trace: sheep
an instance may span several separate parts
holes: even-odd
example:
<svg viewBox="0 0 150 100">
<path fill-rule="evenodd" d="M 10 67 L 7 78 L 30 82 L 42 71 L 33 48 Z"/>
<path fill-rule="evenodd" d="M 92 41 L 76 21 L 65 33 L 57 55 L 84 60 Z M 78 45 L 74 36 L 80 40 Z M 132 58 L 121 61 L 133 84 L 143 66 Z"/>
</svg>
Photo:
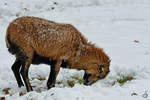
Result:
<svg viewBox="0 0 150 100">
<path fill-rule="evenodd" d="M 37 64 L 37 65 L 42 63 L 47 64 L 51 66 L 51 70 L 49 76 L 49 80 L 48 78 L 47 85 L 48 89 L 49 89 L 55 86 L 56 78 L 59 72 L 61 66 L 63 67 L 67 67 L 71 69 L 84 70 L 85 72 L 84 76 L 83 77 L 83 84 L 86 85 L 90 85 L 100 80 L 105 78 L 109 72 L 110 60 L 110 58 L 104 53 L 103 49 L 97 47 L 86 39 L 73 25 L 69 24 L 59 23 L 41 18 L 29 16 L 23 16 L 25 17 L 21 17 L 17 18 L 10 23 L 7 29 L 5 38 L 7 47 L 9 52 L 14 55 L 15 55 L 16 59 L 13 65 L 12 66 L 12 70 L 17 81 L 18 85 L 18 87 L 24 86 L 25 83 L 25 85 L 28 92 L 33 90 L 29 81 L 28 74 L 29 66 L 32 64 Z M 24 83 L 22 81 L 21 76 L 22 76 Z"/>
</svg>

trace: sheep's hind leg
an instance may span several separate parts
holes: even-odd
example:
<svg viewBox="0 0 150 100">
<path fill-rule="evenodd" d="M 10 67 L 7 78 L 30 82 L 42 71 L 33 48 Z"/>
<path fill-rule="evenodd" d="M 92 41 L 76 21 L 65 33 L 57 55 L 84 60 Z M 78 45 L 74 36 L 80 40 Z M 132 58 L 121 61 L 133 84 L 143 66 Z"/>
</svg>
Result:
<svg viewBox="0 0 150 100">
<path fill-rule="evenodd" d="M 59 72 L 62 61 L 63 60 L 53 60 L 51 64 L 51 70 L 47 84 L 48 89 L 51 89 L 49 88 L 55 87 L 56 78 Z"/>
<path fill-rule="evenodd" d="M 12 64 L 12 68 L 11 66 L 13 72 L 18 84 L 18 87 L 24 86 L 23 82 L 22 82 L 20 74 L 20 70 L 22 63 L 22 61 L 21 60 L 17 58 L 13 65 Z"/>
</svg>

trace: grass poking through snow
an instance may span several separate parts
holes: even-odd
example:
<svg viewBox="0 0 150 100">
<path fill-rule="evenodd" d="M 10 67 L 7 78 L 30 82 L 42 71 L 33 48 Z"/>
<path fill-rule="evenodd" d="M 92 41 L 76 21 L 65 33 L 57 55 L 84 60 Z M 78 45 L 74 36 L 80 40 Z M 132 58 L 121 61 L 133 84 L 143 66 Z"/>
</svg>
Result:
<svg viewBox="0 0 150 100">
<path fill-rule="evenodd" d="M 44 77 L 38 77 L 37 79 L 41 81 L 43 81 L 47 79 Z"/>
<path fill-rule="evenodd" d="M 67 81 L 66 80 L 67 86 L 71 87 L 71 88 L 75 86 L 75 84 L 82 84 L 83 83 L 83 79 L 79 77 L 75 76 L 71 76 Z M 63 81 L 58 81 L 55 83 L 59 85 L 63 84 Z"/>
<path fill-rule="evenodd" d="M 74 87 L 75 83 L 75 81 L 70 81 L 68 80 L 67 82 L 68 86 L 73 87 Z"/>
<path fill-rule="evenodd" d="M 111 85 L 114 86 L 115 84 L 119 84 L 121 86 L 130 81 L 134 80 L 135 78 L 132 76 L 131 75 L 125 76 L 121 75 L 123 76 L 121 76 L 117 79 L 114 81 L 113 81 Z"/>
<path fill-rule="evenodd" d="M 77 83 L 82 84 L 83 83 L 83 79 L 75 76 L 72 76 L 72 80 L 73 79 L 77 81 Z"/>
</svg>

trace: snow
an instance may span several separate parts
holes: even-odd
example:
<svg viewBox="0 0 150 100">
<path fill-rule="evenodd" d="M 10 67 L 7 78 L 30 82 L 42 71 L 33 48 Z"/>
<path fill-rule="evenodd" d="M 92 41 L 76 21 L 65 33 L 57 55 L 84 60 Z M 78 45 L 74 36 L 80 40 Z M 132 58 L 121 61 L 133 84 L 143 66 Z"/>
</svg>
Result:
<svg viewBox="0 0 150 100">
<path fill-rule="evenodd" d="M 0 0 L 0 56 L 0 97 L 6 97 L 6 100 L 71 100 L 109 100 L 113 98 L 115 100 L 150 100 L 150 95 L 146 98 L 143 97 L 143 95 L 147 90 L 147 94 L 150 94 L 150 69 L 150 65 L 149 61 L 150 57 L 150 39 L 149 41 L 150 33 L 150 1 L 148 0 L 54 0 Z M 54 21 L 64 23 L 68 23 L 72 24 L 90 41 L 103 49 L 109 55 L 111 59 L 110 72 L 108 76 L 103 80 L 99 81 L 91 86 L 85 86 L 82 84 L 76 83 L 74 87 L 72 88 L 68 86 L 67 81 L 73 79 L 70 77 L 75 76 L 81 78 L 83 77 L 84 71 L 71 70 L 65 69 L 61 69 L 56 81 L 61 81 L 63 84 L 56 84 L 56 87 L 49 90 L 46 89 L 46 83 L 49 73 L 50 67 L 44 64 L 36 66 L 37 65 L 31 65 L 29 74 L 31 81 L 31 83 L 34 87 L 34 91 L 27 93 L 25 87 L 18 88 L 15 78 L 12 71 L 11 72 L 11 67 L 16 57 L 8 53 L 5 42 L 5 37 L 6 29 L 9 23 L 18 16 L 25 16 L 23 15 L 35 16 L 45 18 Z M 125 76 L 132 76 L 136 79 L 127 82 L 122 86 L 117 83 L 114 85 L 110 85 L 120 77 L 120 75 Z M 11 88 L 9 90 L 9 94 L 6 94 L 2 91 L 7 88 Z M 46 77 L 46 80 L 41 81 L 37 79 L 40 77 Z M 19 96 L 19 91 L 25 93 L 23 96 Z M 132 93 L 138 94 L 131 96 Z"/>
</svg>

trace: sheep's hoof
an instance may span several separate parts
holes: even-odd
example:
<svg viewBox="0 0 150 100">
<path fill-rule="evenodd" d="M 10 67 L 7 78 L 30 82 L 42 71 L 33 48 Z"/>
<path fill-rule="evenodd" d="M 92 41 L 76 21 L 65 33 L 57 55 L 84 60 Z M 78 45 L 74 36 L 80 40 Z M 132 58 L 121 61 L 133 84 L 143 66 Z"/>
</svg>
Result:
<svg viewBox="0 0 150 100">
<path fill-rule="evenodd" d="M 23 83 L 19 83 L 18 86 L 20 88 L 25 85 Z"/>
<path fill-rule="evenodd" d="M 48 83 L 47 85 L 48 89 L 50 89 L 56 86 L 55 85 L 54 83 Z"/>
</svg>

